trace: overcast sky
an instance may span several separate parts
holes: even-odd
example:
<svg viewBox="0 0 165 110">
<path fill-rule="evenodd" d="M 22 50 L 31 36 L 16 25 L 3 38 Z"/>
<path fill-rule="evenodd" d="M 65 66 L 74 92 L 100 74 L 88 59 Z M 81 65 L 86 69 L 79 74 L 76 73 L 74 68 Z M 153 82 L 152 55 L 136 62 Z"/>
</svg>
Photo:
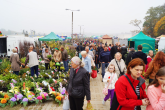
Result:
<svg viewBox="0 0 165 110">
<path fill-rule="evenodd" d="M 71 33 L 71 21 L 72 15 L 71 11 L 66 11 L 65 8 L 72 9 L 80 9 L 80 11 L 74 12 L 74 33 L 80 33 L 80 29 L 79 25 L 84 25 L 82 28 L 82 33 L 88 34 L 90 33 L 98 35 L 101 34 L 126 33 L 125 32 L 129 33 L 132 30 L 139 29 L 129 24 L 131 20 L 137 19 L 142 21 L 141 28 L 147 11 L 150 7 L 154 7 L 165 4 L 165 0 L 0 0 L 0 28 L 8 29 L 20 32 L 23 30 L 28 30 L 26 31 L 35 30 L 37 34 L 39 32 L 48 34 L 52 31 L 58 34 L 64 34 Z"/>
</svg>

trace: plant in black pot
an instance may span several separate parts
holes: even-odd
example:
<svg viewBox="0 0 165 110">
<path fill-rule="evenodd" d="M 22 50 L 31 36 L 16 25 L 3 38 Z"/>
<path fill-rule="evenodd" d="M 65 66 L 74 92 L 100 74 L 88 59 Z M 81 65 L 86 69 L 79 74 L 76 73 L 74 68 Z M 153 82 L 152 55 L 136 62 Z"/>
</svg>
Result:
<svg viewBox="0 0 165 110">
<path fill-rule="evenodd" d="M 7 87 L 8 83 L 7 82 L 3 82 L 2 85 L 2 90 L 3 92 L 7 92 L 8 88 Z"/>
<path fill-rule="evenodd" d="M 68 81 L 69 77 L 69 74 L 66 74 L 66 78 Z"/>
<path fill-rule="evenodd" d="M 66 78 L 65 74 L 61 74 L 61 78 L 63 79 L 67 79 Z"/>
<path fill-rule="evenodd" d="M 2 88 L 3 82 L 0 82 L 0 91 L 2 91 Z"/>
<path fill-rule="evenodd" d="M 67 82 L 64 80 L 61 82 L 63 87 L 66 87 L 67 86 Z"/>
<path fill-rule="evenodd" d="M 54 85 L 55 91 L 58 91 L 59 85 L 60 84 L 56 84 Z"/>
<path fill-rule="evenodd" d="M 51 62 L 52 55 L 47 55 L 47 57 Z"/>
</svg>

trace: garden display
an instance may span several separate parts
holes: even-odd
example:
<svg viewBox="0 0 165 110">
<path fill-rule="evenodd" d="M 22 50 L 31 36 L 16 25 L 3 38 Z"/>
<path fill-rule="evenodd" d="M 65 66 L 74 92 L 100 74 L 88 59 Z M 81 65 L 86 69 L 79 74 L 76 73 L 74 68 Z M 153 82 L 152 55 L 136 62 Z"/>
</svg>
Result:
<svg viewBox="0 0 165 110">
<path fill-rule="evenodd" d="M 25 68 L 20 67 L 20 71 L 18 76 L 12 73 L 10 65 L 11 65 L 9 61 L 6 59 L 4 59 L 1 66 L 0 75 L 0 108 L 3 107 L 8 106 L 8 105 L 12 107 L 18 105 L 18 104 L 22 104 L 24 107 L 31 103 L 37 103 L 35 104 L 42 103 L 43 103 L 48 100 L 53 99 L 52 101 L 54 101 L 58 104 L 60 105 L 63 101 L 63 99 L 65 95 L 66 87 L 68 83 L 69 78 L 69 74 L 68 73 L 63 71 L 64 70 L 59 71 L 54 67 L 55 63 L 51 61 L 51 65 L 50 63 L 51 69 L 49 70 L 45 70 L 45 67 L 43 63 L 40 63 L 39 68 L 38 78 L 35 74 L 33 77 L 32 77 L 30 73 L 30 67 L 29 69 L 27 65 Z M 26 58 L 22 58 L 20 62 L 24 62 Z"/>
</svg>

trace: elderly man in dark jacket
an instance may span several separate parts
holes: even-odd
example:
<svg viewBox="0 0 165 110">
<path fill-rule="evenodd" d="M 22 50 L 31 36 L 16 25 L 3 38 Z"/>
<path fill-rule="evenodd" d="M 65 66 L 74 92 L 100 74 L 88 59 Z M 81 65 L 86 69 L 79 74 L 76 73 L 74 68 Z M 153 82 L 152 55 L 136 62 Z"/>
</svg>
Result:
<svg viewBox="0 0 165 110">
<path fill-rule="evenodd" d="M 116 45 L 112 47 L 110 51 L 111 51 L 111 56 L 113 60 L 114 58 L 114 57 L 117 51 L 118 45 L 118 43 L 116 43 Z"/>
<path fill-rule="evenodd" d="M 130 51 L 127 56 L 126 61 L 126 62 L 127 67 L 129 63 L 132 59 L 132 56 L 135 52 L 134 48 L 131 48 Z"/>
<path fill-rule="evenodd" d="M 125 54 L 127 54 L 127 49 L 124 43 L 123 46 L 121 48 L 122 59 L 125 61 Z"/>
</svg>

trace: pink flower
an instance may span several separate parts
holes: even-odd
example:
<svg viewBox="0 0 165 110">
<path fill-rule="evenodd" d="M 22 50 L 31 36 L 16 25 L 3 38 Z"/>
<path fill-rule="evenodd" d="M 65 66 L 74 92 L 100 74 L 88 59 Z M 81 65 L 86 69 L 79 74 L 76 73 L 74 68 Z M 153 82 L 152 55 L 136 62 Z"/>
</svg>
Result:
<svg viewBox="0 0 165 110">
<path fill-rule="evenodd" d="M 49 95 L 46 93 L 44 93 L 45 98 L 47 96 Z"/>
<path fill-rule="evenodd" d="M 37 98 L 38 100 L 42 100 L 42 96 L 38 96 Z"/>
</svg>

